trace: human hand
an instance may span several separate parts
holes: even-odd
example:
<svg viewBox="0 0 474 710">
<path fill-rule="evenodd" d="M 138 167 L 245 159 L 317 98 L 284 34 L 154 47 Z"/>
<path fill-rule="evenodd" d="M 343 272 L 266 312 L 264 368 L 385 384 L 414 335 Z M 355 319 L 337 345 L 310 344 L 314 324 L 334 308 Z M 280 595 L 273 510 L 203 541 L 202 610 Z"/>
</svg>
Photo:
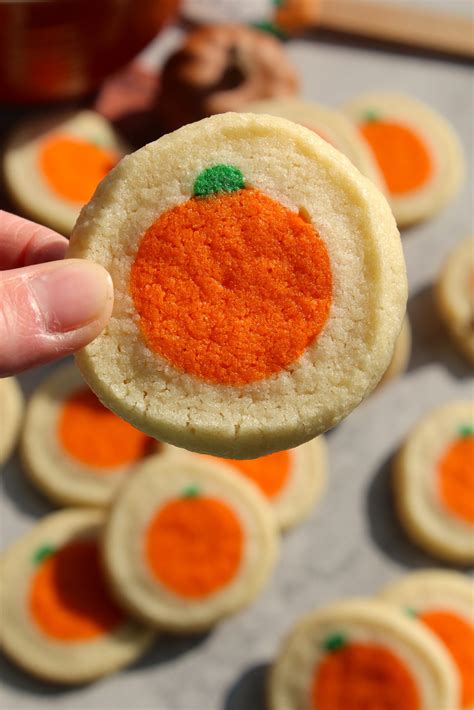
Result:
<svg viewBox="0 0 474 710">
<path fill-rule="evenodd" d="M 98 264 L 78 259 L 64 259 L 68 243 L 67 239 L 47 228 L 4 211 L 0 210 L 0 377 L 15 374 L 31 367 L 63 357 L 84 346 L 95 338 L 102 330 L 110 317 L 113 303 L 113 288 L 111 278 L 105 269 Z"/>
</svg>

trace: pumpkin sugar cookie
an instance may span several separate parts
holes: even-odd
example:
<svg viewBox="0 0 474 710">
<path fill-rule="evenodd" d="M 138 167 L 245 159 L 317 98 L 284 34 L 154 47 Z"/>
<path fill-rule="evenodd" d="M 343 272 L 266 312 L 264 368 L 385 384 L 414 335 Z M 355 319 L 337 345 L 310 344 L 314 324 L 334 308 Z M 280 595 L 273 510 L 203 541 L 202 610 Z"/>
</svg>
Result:
<svg viewBox="0 0 474 710">
<path fill-rule="evenodd" d="M 283 530 L 289 529 L 307 517 L 324 490 L 327 466 L 327 449 L 324 436 L 323 435 L 294 449 L 284 450 L 255 459 L 246 460 L 212 458 L 221 463 L 226 463 L 255 484 L 267 499 L 275 513 L 278 525 Z"/>
<path fill-rule="evenodd" d="M 14 129 L 6 143 L 3 161 L 5 182 L 12 199 L 23 212 L 40 223 L 45 224 L 68 236 L 73 227 L 81 208 L 92 196 L 99 182 L 127 151 L 110 123 L 98 113 L 85 111 L 47 115 L 26 120 Z"/>
<path fill-rule="evenodd" d="M 152 625 L 179 632 L 204 630 L 253 601 L 269 577 L 275 561 L 278 540 L 274 518 L 268 505 L 255 486 L 230 471 L 229 467 L 188 455 L 150 458 L 123 489 L 112 507 L 104 538 L 104 559 L 110 580 L 118 599 L 135 615 Z"/>
<path fill-rule="evenodd" d="M 59 368 L 38 387 L 28 404 L 21 446 L 22 459 L 26 472 L 33 482 L 53 501 L 62 505 L 106 506 L 135 467 L 148 454 L 158 450 L 158 443 L 115 415 L 103 406 L 84 382 L 77 369 L 72 363 Z"/>
<path fill-rule="evenodd" d="M 405 371 L 407 367 L 410 358 L 412 337 L 411 332 L 411 328 L 408 316 L 405 316 L 400 333 L 395 344 L 392 359 L 388 367 L 379 383 L 380 386 L 397 377 Z"/>
<path fill-rule="evenodd" d="M 132 662 L 144 652 L 153 639 L 154 633 L 129 619 L 110 597 L 100 563 L 97 538 L 104 521 L 104 515 L 99 511 L 70 509 L 47 516 L 28 533 L 18 540 L 3 554 L 1 562 L 2 580 L 0 587 L 0 606 L 2 610 L 2 623 L 0 629 L 0 646 L 8 657 L 31 674 L 50 681 L 68 684 L 88 682 L 115 671 Z"/>
<path fill-rule="evenodd" d="M 0 379 L 0 466 L 6 462 L 14 448 L 18 437 L 24 409 L 24 402 L 22 392 L 17 380 L 13 377 Z"/>
<path fill-rule="evenodd" d="M 133 425 L 158 439 L 200 453 L 247 459 L 300 445 L 335 425 L 372 390 L 388 366 L 406 306 L 406 275 L 400 239 L 385 198 L 338 151 L 307 129 L 280 118 L 253 114 L 222 114 L 185 127 L 126 157 L 105 179 L 79 219 L 72 236 L 68 255 L 97 261 L 111 273 L 116 297 L 111 321 L 99 337 L 75 356 L 80 370 L 101 401 Z"/>
<path fill-rule="evenodd" d="M 282 117 L 304 126 L 310 129 L 348 157 L 355 166 L 381 190 L 385 189 L 384 181 L 377 163 L 370 147 L 356 127 L 342 112 L 319 104 L 295 98 L 280 98 L 252 103 L 246 107 L 247 112 L 268 114 Z"/>
<path fill-rule="evenodd" d="M 400 519 L 408 534 L 422 547 L 435 556 L 449 561 L 468 564 L 474 562 L 474 407 L 470 401 L 454 401 L 433 411 L 423 418 L 409 435 L 396 458 L 394 465 L 394 480 L 395 500 Z"/>
<path fill-rule="evenodd" d="M 402 614 L 399 610 L 379 601 L 358 599 L 335 603 L 306 616 L 297 624 L 284 643 L 271 671 L 269 686 L 269 710 L 361 710 L 366 708 L 412 710 L 454 710 L 458 705 L 459 690 L 457 673 L 452 661 L 444 647 L 421 623 Z"/>
<path fill-rule="evenodd" d="M 461 685 L 461 710 L 473 710 L 474 706 L 474 582 L 462 574 L 441 570 L 425 570 L 407 575 L 382 591 L 382 598 L 398 605 L 421 621 L 439 638 L 453 658 L 460 677 Z"/>
<path fill-rule="evenodd" d="M 363 94 L 344 107 L 346 115 L 356 123 L 362 135 L 372 148 L 385 182 L 389 200 L 395 217 L 400 227 L 431 217 L 449 202 L 460 188 L 464 173 L 464 164 L 461 146 L 454 131 L 445 119 L 432 108 L 408 96 L 389 92 Z"/>
<path fill-rule="evenodd" d="M 444 265 L 437 283 L 436 290 L 438 309 L 448 330 L 454 341 L 473 366 L 474 364 L 474 235 L 462 242 L 451 252 Z"/>
</svg>

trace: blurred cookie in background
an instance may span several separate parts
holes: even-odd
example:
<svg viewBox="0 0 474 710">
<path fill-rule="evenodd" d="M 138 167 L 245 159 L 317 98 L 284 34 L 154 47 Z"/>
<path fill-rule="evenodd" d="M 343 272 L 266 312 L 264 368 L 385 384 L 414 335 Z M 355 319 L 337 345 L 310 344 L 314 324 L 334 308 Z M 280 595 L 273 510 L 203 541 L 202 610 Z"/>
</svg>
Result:
<svg viewBox="0 0 474 710">
<path fill-rule="evenodd" d="M 0 467 L 7 461 L 15 446 L 19 435 L 24 407 L 23 395 L 17 379 L 13 377 L 0 379 Z"/>
<path fill-rule="evenodd" d="M 37 388 L 28 403 L 22 440 L 21 453 L 24 469 L 33 483 L 54 502 L 63 505 L 107 506 L 127 477 L 149 453 L 158 451 L 159 444 L 121 419 L 102 405 L 95 395 L 84 382 L 77 368 L 71 363 L 58 369 Z"/>
<path fill-rule="evenodd" d="M 88 682 L 115 671 L 132 662 L 144 652 L 154 638 L 153 632 L 130 619 L 117 605 L 108 590 L 100 559 L 98 540 L 105 517 L 101 511 L 70 509 L 47 516 L 8 548 L 1 558 L 2 583 L 0 590 L 2 621 L 0 632 L 0 642 L 2 649 L 9 658 L 30 673 L 45 680 L 68 684 Z"/>
<path fill-rule="evenodd" d="M 316 103 L 295 98 L 284 98 L 259 101 L 248 105 L 246 111 L 253 113 L 261 113 L 283 117 L 309 128 L 347 156 L 363 175 L 372 180 L 380 190 L 384 191 L 385 183 L 370 147 L 352 122 L 342 112 Z"/>
<path fill-rule="evenodd" d="M 367 708 L 399 708 L 405 710 L 451 710 L 458 707 L 459 689 L 458 675 L 452 659 L 440 641 L 418 621 L 384 602 L 367 599 L 350 599 L 329 605 L 302 618 L 295 626 L 283 644 L 270 672 L 268 693 L 270 710 L 360 710 Z"/>
<path fill-rule="evenodd" d="M 451 402 L 430 412 L 419 422 L 408 436 L 394 462 L 394 480 L 395 502 L 400 519 L 409 536 L 424 549 L 433 555 L 448 561 L 469 564 L 474 561 L 474 403 L 467 400 Z"/>
<path fill-rule="evenodd" d="M 277 39 L 262 31 L 240 25 L 225 24 L 204 26 L 192 31 L 185 39 L 182 47 L 167 60 L 162 72 L 161 89 L 158 97 L 157 110 L 159 120 L 168 131 L 213 114 L 231 111 L 245 111 L 248 103 L 263 99 L 296 95 L 298 88 L 298 77 L 285 52 L 283 45 Z"/>
<path fill-rule="evenodd" d="M 452 657 L 460 676 L 461 692 L 461 710 L 472 710 L 474 706 L 474 582 L 458 572 L 432 569 L 420 571 L 407 575 L 382 590 L 381 597 L 387 601 L 395 604 L 425 624 L 442 642 Z"/>
<path fill-rule="evenodd" d="M 441 271 L 436 287 L 436 297 L 439 312 L 453 341 L 468 360 L 474 367 L 474 235 L 457 245 L 446 260 Z"/>
<path fill-rule="evenodd" d="M 401 94 L 389 92 L 375 92 L 365 94 L 349 102 L 344 108 L 346 115 L 353 120 L 372 149 L 385 181 L 390 204 L 398 225 L 402 227 L 433 216 L 453 198 L 460 188 L 464 174 L 464 163 L 461 146 L 453 129 L 443 116 L 430 107 L 415 99 Z"/>
<path fill-rule="evenodd" d="M 123 488 L 111 509 L 104 537 L 104 560 L 108 575 L 118 599 L 135 615 L 154 626 L 178 632 L 205 630 L 221 619 L 251 603 L 258 595 L 271 574 L 277 554 L 278 536 L 271 509 L 256 487 L 221 464 L 191 456 L 151 457 Z"/>
<path fill-rule="evenodd" d="M 110 171 L 128 150 L 109 122 L 102 116 L 92 111 L 83 111 L 38 116 L 26 120 L 15 128 L 7 139 L 3 159 L 3 168 L 6 187 L 13 201 L 22 212 L 40 223 L 45 224 L 68 236 L 72 229 L 82 206 L 89 201 L 102 178 Z"/>
<path fill-rule="evenodd" d="M 393 354 L 390 364 L 380 381 L 378 387 L 395 378 L 406 370 L 410 357 L 411 352 L 412 336 L 410 322 L 407 315 L 405 316 L 400 333 L 395 344 L 395 348 Z"/>
<path fill-rule="evenodd" d="M 291 528 L 308 516 L 322 495 L 324 490 L 327 472 L 327 448 L 324 436 L 320 436 L 294 449 L 284 450 L 254 459 L 247 460 L 237 459 L 227 459 L 212 457 L 211 460 L 226 464 L 255 484 L 267 499 L 275 513 L 278 525 L 283 530 Z"/>
</svg>

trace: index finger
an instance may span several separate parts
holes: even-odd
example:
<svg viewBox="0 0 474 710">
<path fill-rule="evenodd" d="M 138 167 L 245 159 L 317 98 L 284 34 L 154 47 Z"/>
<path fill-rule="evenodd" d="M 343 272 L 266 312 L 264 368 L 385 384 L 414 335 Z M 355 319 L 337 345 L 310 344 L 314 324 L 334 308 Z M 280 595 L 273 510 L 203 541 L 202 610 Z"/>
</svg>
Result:
<svg viewBox="0 0 474 710">
<path fill-rule="evenodd" d="M 5 211 L 0 210 L 0 270 L 6 270 L 64 258 L 68 243 L 68 240 L 54 231 L 44 226 Z"/>
</svg>

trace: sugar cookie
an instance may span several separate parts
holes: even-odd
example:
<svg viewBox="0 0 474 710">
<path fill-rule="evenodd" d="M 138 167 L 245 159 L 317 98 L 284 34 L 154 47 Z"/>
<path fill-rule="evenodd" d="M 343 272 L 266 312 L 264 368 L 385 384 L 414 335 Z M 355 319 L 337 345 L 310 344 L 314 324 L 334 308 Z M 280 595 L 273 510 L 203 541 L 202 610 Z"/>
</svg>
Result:
<svg viewBox="0 0 474 710">
<path fill-rule="evenodd" d="M 396 504 L 401 521 L 408 533 L 419 545 L 440 558 L 461 563 L 474 563 L 474 404 L 468 401 L 455 401 L 436 409 L 423 418 L 409 435 L 395 460 L 394 469 L 394 484 Z"/>
<path fill-rule="evenodd" d="M 151 624 L 179 632 L 207 629 L 223 617 L 236 611 L 249 603 L 257 596 L 272 570 L 277 550 L 276 526 L 269 506 L 255 487 L 225 466 L 193 456 L 173 457 L 151 457 L 124 487 L 112 508 L 105 535 L 104 560 L 117 597 L 133 613 Z"/>
<path fill-rule="evenodd" d="M 420 620 L 439 638 L 453 658 L 460 677 L 461 689 L 461 710 L 472 710 L 474 706 L 474 583 L 465 576 L 458 573 L 441 570 L 425 570 L 410 574 L 390 585 L 382 593 L 383 598 L 400 606 Z"/>
<path fill-rule="evenodd" d="M 437 283 L 436 292 L 438 308 L 448 330 L 454 341 L 470 362 L 474 365 L 474 237 L 470 237 L 458 245 L 450 254 L 444 265 Z"/>
<path fill-rule="evenodd" d="M 99 182 L 127 151 L 109 122 L 99 114 L 91 111 L 81 111 L 61 114 L 54 114 L 28 120 L 18 126 L 7 139 L 4 156 L 4 173 L 6 186 L 12 198 L 21 210 L 34 219 L 55 229 L 67 236 L 72 229 L 82 206 L 91 198 Z"/>
<path fill-rule="evenodd" d="M 157 442 L 131 426 L 103 406 L 87 386 L 74 365 L 69 364 L 58 369 L 37 388 L 28 404 L 22 439 L 21 452 L 24 467 L 31 480 L 52 500 L 62 505 L 106 506 L 127 477 L 144 457 L 157 449 Z"/>
<path fill-rule="evenodd" d="M 20 428 L 24 407 L 23 395 L 17 380 L 13 377 L 0 379 L 0 466 L 6 462 L 16 444 Z"/>
<path fill-rule="evenodd" d="M 390 92 L 365 93 L 345 106 L 345 113 L 355 121 L 365 139 L 371 146 L 384 178 L 392 210 L 399 226 L 404 226 L 432 216 L 452 199 L 459 189 L 464 175 L 464 164 L 461 147 L 454 131 L 446 120 L 432 108 L 408 96 Z"/>
<path fill-rule="evenodd" d="M 0 606 L 2 610 L 2 623 L 0 629 L 0 644 L 5 654 L 30 673 L 50 681 L 69 684 L 90 681 L 116 670 L 134 661 L 147 647 L 153 639 L 153 633 L 128 618 L 110 597 L 100 565 L 97 538 L 104 521 L 104 515 L 99 511 L 70 509 L 47 516 L 28 533 L 14 543 L 4 554 L 1 561 L 2 581 L 0 588 Z"/>
<path fill-rule="evenodd" d="M 410 358 L 412 337 L 411 334 L 411 328 L 408 316 L 405 316 L 400 333 L 395 344 L 395 348 L 393 354 L 392 359 L 379 384 L 382 385 L 395 378 L 406 370 Z"/>
<path fill-rule="evenodd" d="M 280 98 L 252 103 L 245 109 L 252 113 L 260 113 L 279 116 L 293 121 L 309 128 L 347 156 L 355 166 L 381 190 L 385 189 L 384 181 L 377 163 L 369 146 L 354 124 L 341 112 L 319 104 L 295 98 Z"/>
<path fill-rule="evenodd" d="M 294 449 L 281 451 L 255 459 L 248 460 L 213 458 L 220 463 L 226 463 L 257 485 L 271 505 L 280 528 L 285 530 L 299 523 L 309 514 L 324 490 L 327 465 L 327 449 L 324 436 L 323 435 Z"/>
<path fill-rule="evenodd" d="M 307 129 L 280 118 L 250 114 L 222 114 L 185 127 L 126 157 L 106 178 L 81 216 L 72 235 L 69 256 L 95 260 L 111 272 L 115 290 L 114 312 L 105 332 L 75 356 L 82 373 L 102 401 L 130 423 L 160 440 L 199 452 L 234 458 L 250 458 L 299 445 L 338 423 L 372 390 L 388 366 L 406 305 L 406 277 L 400 239 L 385 198 L 336 150 Z"/>
<path fill-rule="evenodd" d="M 303 618 L 296 626 L 286 640 L 272 669 L 269 685 L 270 710 L 357 710 L 371 707 L 383 710 L 455 710 L 459 695 L 457 672 L 450 657 L 440 642 L 417 621 L 409 618 L 388 604 L 378 601 L 357 599 L 335 603 Z"/>
</svg>

